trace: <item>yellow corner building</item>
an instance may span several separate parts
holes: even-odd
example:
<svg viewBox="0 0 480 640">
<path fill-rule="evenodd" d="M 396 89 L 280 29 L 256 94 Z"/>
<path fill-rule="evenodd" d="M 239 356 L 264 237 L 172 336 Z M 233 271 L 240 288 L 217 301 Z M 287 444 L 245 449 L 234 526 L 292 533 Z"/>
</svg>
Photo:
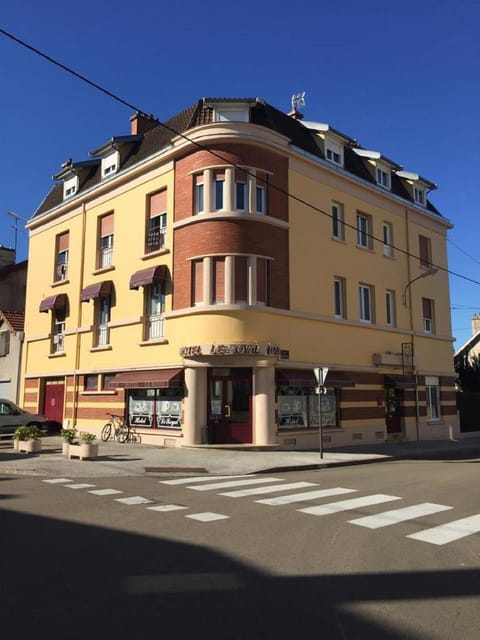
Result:
<svg viewBox="0 0 480 640">
<path fill-rule="evenodd" d="M 87 161 L 66 161 L 54 177 L 55 185 L 29 222 L 30 244 L 28 268 L 22 396 L 25 409 L 42 412 L 58 423 L 98 433 L 111 412 L 123 416 L 142 442 L 168 446 L 233 443 L 298 449 L 317 447 L 320 433 L 325 447 L 389 441 L 448 438 L 458 432 L 455 396 L 446 247 L 446 233 L 452 226 L 427 198 L 436 185 L 324 123 L 306 121 L 295 106 L 288 115 L 257 99 L 202 99 L 164 124 L 139 112 L 131 118 L 131 134 L 114 137 L 91 152 Z"/>
</svg>

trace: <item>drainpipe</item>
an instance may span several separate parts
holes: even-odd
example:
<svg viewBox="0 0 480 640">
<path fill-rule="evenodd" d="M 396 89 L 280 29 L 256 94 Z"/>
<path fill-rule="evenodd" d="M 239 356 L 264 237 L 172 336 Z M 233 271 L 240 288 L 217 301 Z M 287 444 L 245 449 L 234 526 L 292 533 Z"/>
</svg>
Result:
<svg viewBox="0 0 480 640">
<path fill-rule="evenodd" d="M 72 427 L 76 426 L 78 410 L 78 372 L 80 365 L 81 337 L 80 331 L 82 318 L 82 303 L 80 300 L 80 293 L 83 288 L 84 280 L 85 249 L 86 223 L 86 205 L 84 200 L 82 206 L 81 244 L 80 249 L 80 266 L 79 289 L 79 293 L 78 298 L 79 302 L 77 316 L 77 325 L 75 351 L 75 356 L 73 382 L 73 396 L 72 419 Z"/>
</svg>

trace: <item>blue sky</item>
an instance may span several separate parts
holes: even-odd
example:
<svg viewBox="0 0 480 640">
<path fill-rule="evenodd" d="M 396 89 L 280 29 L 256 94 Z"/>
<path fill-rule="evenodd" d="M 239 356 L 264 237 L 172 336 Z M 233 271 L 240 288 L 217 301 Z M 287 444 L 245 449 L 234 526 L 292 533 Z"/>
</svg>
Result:
<svg viewBox="0 0 480 640">
<path fill-rule="evenodd" d="M 407 0 L 395 5 L 374 0 L 303 1 L 245 1 L 231 5 L 211 0 L 177 2 L 109 0 L 68 4 L 55 0 L 4 0 L 0 20 L 0 27 L 81 73 L 146 112 L 164 120 L 202 97 L 259 97 L 288 112 L 292 93 L 306 91 L 305 119 L 326 122 L 422 176 L 438 184 L 439 189 L 430 196 L 435 205 L 456 226 L 449 234 L 449 269 L 480 282 L 477 209 L 480 202 L 480 146 L 478 120 L 480 113 L 480 39 L 478 35 L 480 4 L 477 0 Z M 0 34 L 0 112 L 2 152 L 0 156 L 0 245 L 13 246 L 15 236 L 8 210 L 28 219 L 51 188 L 51 178 L 66 158 L 87 159 L 89 151 L 116 135 L 129 134 L 131 110 L 76 79 Z M 480 285 L 451 276 L 452 331 L 459 347 L 471 334 L 471 316 L 480 309 Z M 18 260 L 27 258 L 27 234 L 18 233 Z"/>
</svg>

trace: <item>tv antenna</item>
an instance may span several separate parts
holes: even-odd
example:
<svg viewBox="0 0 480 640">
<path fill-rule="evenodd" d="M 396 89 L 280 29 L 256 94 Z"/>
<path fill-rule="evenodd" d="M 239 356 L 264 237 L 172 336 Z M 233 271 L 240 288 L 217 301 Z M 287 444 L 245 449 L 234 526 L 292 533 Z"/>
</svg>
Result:
<svg viewBox="0 0 480 640">
<path fill-rule="evenodd" d="M 305 91 L 292 95 L 291 102 L 292 110 L 294 111 L 298 111 L 298 107 L 302 107 L 305 106 Z"/>
<path fill-rule="evenodd" d="M 14 224 L 10 225 L 10 227 L 14 229 L 15 233 L 14 240 L 14 245 L 15 257 L 16 259 L 17 251 L 17 246 L 18 232 L 19 230 L 24 231 L 23 226 L 19 226 L 19 221 L 27 222 L 27 219 L 25 219 L 17 214 L 13 212 L 9 211 L 8 214 L 14 218 Z"/>
</svg>

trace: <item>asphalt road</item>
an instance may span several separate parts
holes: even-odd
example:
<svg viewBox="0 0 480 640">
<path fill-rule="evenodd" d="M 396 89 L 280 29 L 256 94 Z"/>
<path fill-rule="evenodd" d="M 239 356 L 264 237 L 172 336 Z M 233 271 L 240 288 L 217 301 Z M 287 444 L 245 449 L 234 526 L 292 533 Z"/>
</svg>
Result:
<svg viewBox="0 0 480 640">
<path fill-rule="evenodd" d="M 78 479 L 0 476 L 1 605 L 1 628 L 18 639 L 37 637 L 71 639 L 103 636 L 139 640 L 163 637 L 225 639 L 299 639 L 316 637 L 328 640 L 394 639 L 478 639 L 480 623 L 480 499 L 478 486 L 479 460 L 465 461 L 411 461 L 213 480 L 172 477 Z"/>
</svg>

